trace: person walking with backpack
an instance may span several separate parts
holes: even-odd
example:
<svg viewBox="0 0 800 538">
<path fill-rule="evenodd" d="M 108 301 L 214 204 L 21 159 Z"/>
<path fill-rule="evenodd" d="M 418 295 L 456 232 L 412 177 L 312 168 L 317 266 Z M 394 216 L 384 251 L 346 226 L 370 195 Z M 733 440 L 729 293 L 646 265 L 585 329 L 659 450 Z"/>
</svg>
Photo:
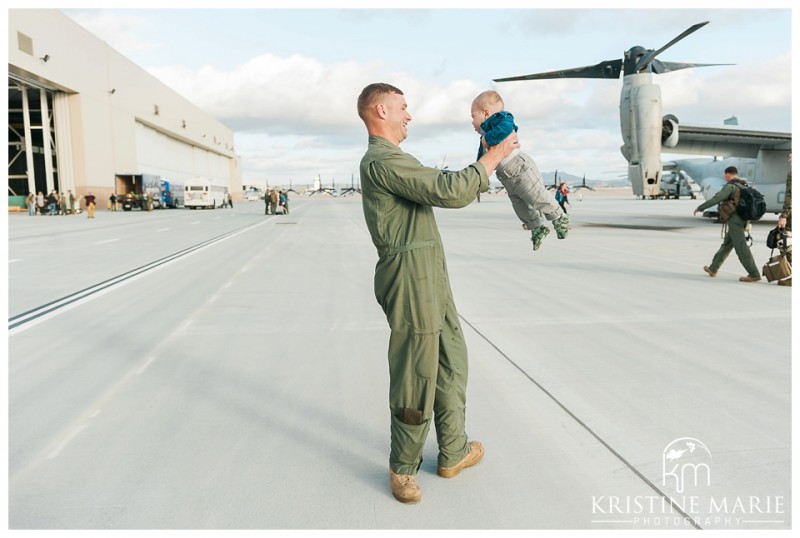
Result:
<svg viewBox="0 0 800 538">
<path fill-rule="evenodd" d="M 732 250 L 736 252 L 738 259 L 748 274 L 738 279 L 743 282 L 756 282 L 762 279 L 748 244 L 747 231 L 750 222 L 741 217 L 735 209 L 740 196 L 740 190 L 742 186 L 747 187 L 747 182 L 743 179 L 738 177 L 738 168 L 731 166 L 724 169 L 724 177 L 726 184 L 716 195 L 699 206 L 694 211 L 694 215 L 719 203 L 719 215 L 724 225 L 724 236 L 722 244 L 714 256 L 710 265 L 702 268 L 711 277 L 715 277 L 720 268 Z"/>
</svg>

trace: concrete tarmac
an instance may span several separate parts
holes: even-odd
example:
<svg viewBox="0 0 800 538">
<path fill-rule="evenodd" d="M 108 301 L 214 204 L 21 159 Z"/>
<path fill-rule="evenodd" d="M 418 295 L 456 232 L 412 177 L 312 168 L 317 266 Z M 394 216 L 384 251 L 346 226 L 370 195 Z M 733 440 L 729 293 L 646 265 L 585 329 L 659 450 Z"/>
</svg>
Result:
<svg viewBox="0 0 800 538">
<path fill-rule="evenodd" d="M 10 529 L 694 529 L 790 529 L 792 524 L 791 465 L 791 287 L 737 281 L 744 272 L 733 253 L 715 279 L 702 272 L 721 242 L 719 225 L 691 215 L 698 200 L 639 201 L 623 190 L 572 194 L 572 231 L 565 241 L 551 233 L 536 253 L 504 194 L 489 195 L 461 210 L 437 210 L 455 299 L 470 351 L 467 421 L 468 435 L 485 443 L 485 460 L 452 480 L 437 477 L 435 434 L 431 431 L 418 478 L 423 502 L 404 506 L 393 499 L 388 484 L 389 429 L 387 351 L 389 329 L 371 288 L 376 255 L 365 226 L 359 197 L 294 196 L 290 215 L 265 216 L 263 203 L 247 202 L 211 211 L 170 210 L 53 217 L 9 215 L 8 517 Z M 769 258 L 765 237 L 778 218 L 771 214 L 753 226 L 753 251 L 759 267 Z"/>
</svg>

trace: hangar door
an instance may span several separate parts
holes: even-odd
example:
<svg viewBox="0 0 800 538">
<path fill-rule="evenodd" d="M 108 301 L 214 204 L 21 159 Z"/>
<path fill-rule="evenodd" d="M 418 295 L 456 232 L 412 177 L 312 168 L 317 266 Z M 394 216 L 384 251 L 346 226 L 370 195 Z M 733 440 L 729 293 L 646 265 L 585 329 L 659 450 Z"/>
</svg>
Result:
<svg viewBox="0 0 800 538">
<path fill-rule="evenodd" d="M 201 176 L 224 181 L 227 185 L 230 181 L 230 160 L 226 155 L 221 155 L 170 136 L 138 121 L 136 127 L 136 143 L 138 174 L 154 175 L 179 184 L 183 184 L 185 180 L 197 176 Z"/>
<path fill-rule="evenodd" d="M 40 192 L 47 193 L 53 189 L 63 190 L 64 186 L 59 184 L 58 157 L 56 149 L 56 134 L 54 109 L 57 92 L 14 77 L 9 77 L 8 82 L 8 192 L 10 196 L 24 196 L 31 192 Z"/>
</svg>

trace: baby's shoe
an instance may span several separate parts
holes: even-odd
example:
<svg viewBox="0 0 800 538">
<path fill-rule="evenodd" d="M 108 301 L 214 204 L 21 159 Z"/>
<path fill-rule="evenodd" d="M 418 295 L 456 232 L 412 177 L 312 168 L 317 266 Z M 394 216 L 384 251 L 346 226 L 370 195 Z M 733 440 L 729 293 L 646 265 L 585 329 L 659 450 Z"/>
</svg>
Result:
<svg viewBox="0 0 800 538">
<path fill-rule="evenodd" d="M 533 243 L 533 250 L 535 251 L 539 249 L 544 239 L 550 232 L 549 228 L 543 225 L 541 225 L 534 229 L 531 233 L 531 239 Z"/>
<path fill-rule="evenodd" d="M 570 219 L 568 213 L 563 213 L 562 216 L 552 221 L 555 230 L 557 234 L 558 239 L 565 239 L 567 236 L 570 229 L 569 222 L 570 224 Z"/>
</svg>

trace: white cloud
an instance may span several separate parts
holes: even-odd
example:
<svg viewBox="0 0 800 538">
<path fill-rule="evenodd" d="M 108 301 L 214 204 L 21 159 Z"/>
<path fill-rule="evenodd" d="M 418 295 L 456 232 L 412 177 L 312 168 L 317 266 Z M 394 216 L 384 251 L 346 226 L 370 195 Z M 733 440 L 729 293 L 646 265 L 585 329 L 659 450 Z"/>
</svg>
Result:
<svg viewBox="0 0 800 538">
<path fill-rule="evenodd" d="M 453 80 L 442 86 L 422 81 L 411 74 L 391 71 L 381 62 L 362 63 L 350 62 L 325 65 L 313 58 L 296 55 L 283 58 L 272 54 L 263 54 L 229 70 L 206 66 L 195 72 L 182 67 L 153 68 L 149 72 L 236 131 L 237 146 L 249 175 L 262 177 L 275 176 L 284 183 L 293 178 L 329 177 L 350 180 L 364 149 L 365 131 L 355 112 L 355 99 L 365 85 L 378 80 L 394 84 L 405 92 L 412 118 L 409 140 L 403 146 L 427 165 L 438 164 L 444 156 L 453 167 L 462 167 L 475 159 L 476 138 L 469 121 L 470 101 L 486 87 L 472 80 Z M 622 80 L 597 80 L 566 79 L 560 80 L 495 84 L 519 124 L 521 141 L 546 172 L 557 168 L 579 174 L 623 167 L 620 146 L 618 106 Z M 730 68 L 717 67 L 718 72 L 701 75 L 695 68 L 653 77 L 662 88 L 665 113 L 676 113 L 682 122 L 721 125 L 723 119 L 737 113 L 742 120 L 770 120 L 752 128 L 776 129 L 774 115 L 783 114 L 789 101 L 790 73 L 779 68 L 789 61 L 788 57 L 779 57 L 754 66 L 738 66 L 739 77 L 731 77 Z M 746 113 L 755 107 L 759 110 L 758 117 L 748 118 Z"/>
<path fill-rule="evenodd" d="M 779 130 L 790 131 L 791 91 L 791 59 L 789 53 L 762 61 L 752 62 L 740 65 L 705 68 L 706 72 L 701 74 L 702 69 L 684 70 L 669 74 L 663 81 L 659 80 L 662 90 L 665 113 L 675 113 L 683 123 L 722 126 L 723 119 L 736 114 L 740 119 L 740 126 L 758 130 Z"/>
<path fill-rule="evenodd" d="M 453 169 L 473 162 L 478 140 L 470 125 L 469 108 L 474 95 L 492 86 L 500 92 L 517 120 L 524 148 L 536 159 L 543 171 L 561 170 L 598 177 L 600 171 L 625 168 L 619 149 L 619 95 L 623 81 L 570 79 L 493 84 L 484 78 L 493 69 L 451 79 L 428 76 L 431 71 L 443 72 L 472 53 L 452 51 L 422 70 L 403 62 L 405 48 L 396 53 L 375 53 L 379 60 L 323 61 L 323 51 L 280 55 L 268 52 L 249 58 L 232 58 L 230 65 L 215 64 L 193 69 L 178 65 L 147 68 L 153 75 L 234 130 L 246 180 L 273 177 L 280 183 L 319 176 L 349 182 L 365 148 L 366 132 L 355 111 L 355 101 L 363 86 L 379 80 L 390 83 L 404 90 L 413 120 L 403 148 L 427 165 L 438 165 L 444 160 Z M 743 39 L 734 39 L 722 49 L 697 46 L 708 30 L 704 29 L 664 54 L 666 60 L 708 62 L 745 58 L 741 65 L 690 69 L 653 77 L 661 87 L 665 113 L 675 113 L 683 123 L 721 125 L 723 119 L 737 114 L 741 125 L 755 129 L 790 130 L 791 101 L 791 54 L 757 56 Z M 520 46 L 496 76 L 525 74 L 517 65 L 548 65 L 544 69 L 572 68 L 622 56 L 621 48 L 638 43 L 657 48 L 690 23 L 711 18 L 706 11 L 644 10 L 601 10 L 593 13 L 550 10 L 530 10 L 502 30 Z M 134 40 L 136 25 L 147 24 L 136 17 L 102 11 L 71 15 L 125 54 L 151 46 L 139 32 L 141 41 Z M 748 10 L 714 11 L 715 27 L 726 23 L 736 29 L 750 20 Z M 352 11 L 352 17 L 374 18 L 387 13 L 379 11 Z M 346 39 L 360 50 L 370 47 L 355 34 Z M 641 20 L 659 19 L 658 33 Z M 498 28 L 484 28 L 483 32 L 497 32 Z"/>
<path fill-rule="evenodd" d="M 129 54 L 138 51 L 155 49 L 157 45 L 140 39 L 138 34 L 142 25 L 146 23 L 146 18 L 130 15 L 122 15 L 109 11 L 77 11 L 69 15 L 76 22 L 103 40 L 116 50 L 125 51 Z"/>
</svg>

